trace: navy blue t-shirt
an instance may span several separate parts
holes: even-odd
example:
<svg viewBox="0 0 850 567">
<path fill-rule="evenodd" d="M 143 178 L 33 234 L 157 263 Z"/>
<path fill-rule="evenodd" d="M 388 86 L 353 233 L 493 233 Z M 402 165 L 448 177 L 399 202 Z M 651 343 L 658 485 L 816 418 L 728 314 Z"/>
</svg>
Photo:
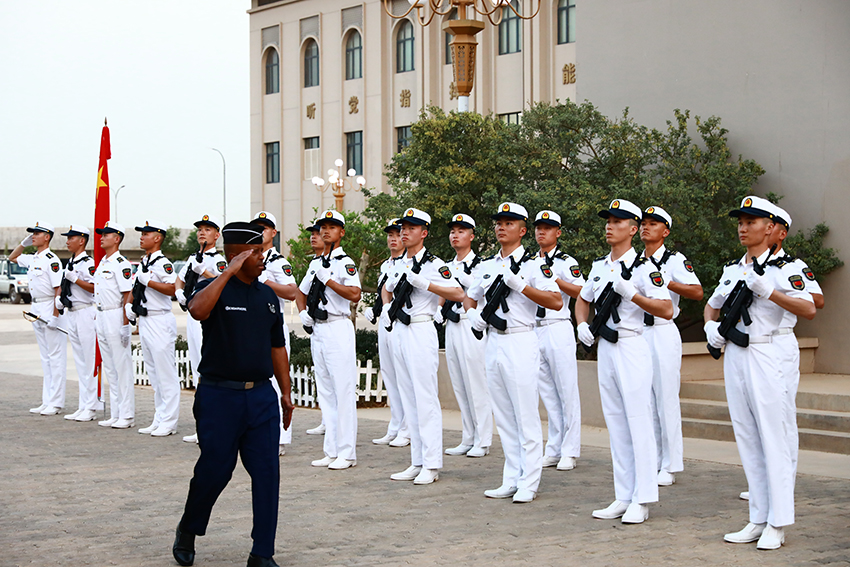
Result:
<svg viewBox="0 0 850 567">
<path fill-rule="evenodd" d="M 283 321 L 278 299 L 271 288 L 255 280 L 252 284 L 246 284 L 233 276 L 227 283 L 208 318 L 201 322 L 203 331 L 202 350 L 199 372 L 203 380 L 218 381 L 224 380 L 249 382 L 268 379 L 274 375 L 271 353 L 272 347 L 284 347 Z M 198 283 L 194 293 L 200 292 L 216 279 L 212 278 Z"/>
</svg>

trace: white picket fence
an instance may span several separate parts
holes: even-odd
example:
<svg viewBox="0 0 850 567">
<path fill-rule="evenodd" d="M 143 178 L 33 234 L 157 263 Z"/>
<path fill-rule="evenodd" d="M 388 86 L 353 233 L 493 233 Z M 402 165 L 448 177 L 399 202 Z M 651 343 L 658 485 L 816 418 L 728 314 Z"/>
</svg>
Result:
<svg viewBox="0 0 850 567">
<path fill-rule="evenodd" d="M 356 392 L 359 403 L 379 404 L 387 402 L 387 394 L 383 384 L 382 377 L 379 369 L 374 368 L 371 360 L 367 360 L 364 366 L 358 365 L 358 381 Z M 313 368 L 297 368 L 290 366 L 290 373 L 292 388 L 292 400 L 294 405 L 302 407 L 318 407 L 318 401 Z M 178 349 L 175 353 L 175 361 L 179 380 L 182 389 L 190 389 L 196 386 L 191 371 L 188 351 Z M 135 385 L 151 385 L 145 370 L 143 357 L 141 349 L 133 349 L 132 356 Z"/>
</svg>

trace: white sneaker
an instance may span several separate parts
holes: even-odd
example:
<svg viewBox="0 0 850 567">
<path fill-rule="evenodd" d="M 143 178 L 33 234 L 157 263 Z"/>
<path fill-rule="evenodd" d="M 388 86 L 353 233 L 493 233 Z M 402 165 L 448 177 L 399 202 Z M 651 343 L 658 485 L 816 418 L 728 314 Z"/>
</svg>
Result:
<svg viewBox="0 0 850 567">
<path fill-rule="evenodd" d="M 61 408 L 58 407 L 48 406 L 41 410 L 40 415 L 45 416 L 55 415 L 58 414 Z"/>
<path fill-rule="evenodd" d="M 518 491 L 517 487 L 511 487 L 503 485 L 496 489 L 485 490 L 484 495 L 489 498 L 498 499 L 502 499 L 509 498 L 515 495 Z"/>
<path fill-rule="evenodd" d="M 725 534 L 724 537 L 724 541 L 731 543 L 750 543 L 759 540 L 767 527 L 767 523 L 758 524 L 748 523 L 745 528 L 738 532 Z"/>
<path fill-rule="evenodd" d="M 127 429 L 131 428 L 135 426 L 135 422 L 133 418 L 122 418 L 115 421 L 111 426 L 112 428 L 119 429 Z"/>
<path fill-rule="evenodd" d="M 75 421 L 80 422 L 84 422 L 91 421 L 95 420 L 97 415 L 95 410 L 83 410 L 75 419 Z"/>
<path fill-rule="evenodd" d="M 395 473 L 390 476 L 391 480 L 402 481 L 412 481 L 416 479 L 422 470 L 422 467 L 410 466 L 404 471 L 397 473 Z"/>
<path fill-rule="evenodd" d="M 181 439 L 185 442 L 198 444 L 198 440 L 197 433 L 196 434 L 185 436 Z"/>
<path fill-rule="evenodd" d="M 439 469 L 430 469 L 422 468 L 420 472 L 412 482 L 416 485 L 425 485 L 433 483 L 439 479 Z"/>
<path fill-rule="evenodd" d="M 466 457 L 477 458 L 483 457 L 489 454 L 489 447 L 474 447 L 466 453 Z"/>
<path fill-rule="evenodd" d="M 390 442 L 395 439 L 396 435 L 388 433 L 380 438 L 372 440 L 372 443 L 378 445 L 389 445 Z"/>
<path fill-rule="evenodd" d="M 742 500 L 750 501 L 749 500 L 749 491 L 744 491 L 739 494 L 739 498 Z"/>
<path fill-rule="evenodd" d="M 772 550 L 779 549 L 785 541 L 784 528 L 776 528 L 768 524 L 765 528 L 757 543 L 757 549 L 762 550 Z"/>
<path fill-rule="evenodd" d="M 164 437 L 176 434 L 176 429 L 172 429 L 165 426 L 158 426 L 150 435 L 153 437 Z"/>
<path fill-rule="evenodd" d="M 45 404 L 42 404 L 37 407 L 29 409 L 29 412 L 34 414 L 38 414 L 47 407 Z"/>
<path fill-rule="evenodd" d="M 285 445 L 283 444 L 279 444 L 279 452 L 278 456 L 283 456 L 286 454 Z M 184 436 L 184 440 L 186 439 Z"/>
<path fill-rule="evenodd" d="M 444 450 L 446 455 L 455 456 L 459 456 L 467 454 L 473 447 L 472 445 L 468 445 L 460 444 L 458 446 Z"/>
<path fill-rule="evenodd" d="M 324 435 L 326 430 L 324 423 L 321 423 L 320 425 L 314 428 L 306 430 L 307 435 Z"/>
<path fill-rule="evenodd" d="M 157 423 L 153 423 L 147 427 L 138 429 L 138 433 L 143 434 L 152 434 L 159 426 Z"/>
<path fill-rule="evenodd" d="M 339 457 L 332 461 L 328 466 L 328 469 L 333 470 L 344 470 L 356 466 L 356 460 L 347 460 Z"/>
<path fill-rule="evenodd" d="M 533 501 L 536 497 L 537 493 L 528 489 L 523 489 L 521 490 L 517 490 L 513 497 L 513 503 L 529 503 Z"/>
<path fill-rule="evenodd" d="M 557 465 L 557 470 L 562 471 L 567 471 L 575 469 L 576 465 L 576 457 L 562 457 Z"/>
<path fill-rule="evenodd" d="M 317 467 L 323 467 L 327 468 L 329 465 L 335 461 L 336 457 L 325 456 L 321 459 L 312 461 L 310 466 Z"/>
<path fill-rule="evenodd" d="M 546 456 L 543 457 L 542 466 L 544 468 L 555 467 L 560 461 L 560 457 Z"/>
<path fill-rule="evenodd" d="M 405 437 L 399 437 L 397 436 L 394 440 L 389 443 L 389 446 L 394 447 L 407 447 L 410 443 L 410 439 Z"/>
<path fill-rule="evenodd" d="M 675 474 L 662 470 L 658 472 L 657 478 L 657 482 L 658 486 L 669 486 L 675 483 Z"/>
<path fill-rule="evenodd" d="M 593 517 L 599 519 L 615 519 L 623 516 L 630 506 L 630 502 L 624 502 L 616 500 L 604 509 L 595 510 L 591 513 Z"/>
<path fill-rule="evenodd" d="M 638 524 L 643 522 L 648 519 L 649 513 L 647 505 L 632 502 L 628 507 L 626 511 L 622 516 L 621 523 L 626 524 Z"/>
<path fill-rule="evenodd" d="M 67 414 L 62 417 L 66 420 L 72 421 L 77 419 L 76 418 L 81 414 L 83 410 L 79 409 L 77 410 L 71 414 Z"/>
<path fill-rule="evenodd" d="M 118 418 L 113 417 L 106 420 L 100 421 L 98 423 L 99 426 L 106 427 L 110 427 L 118 421 Z"/>
</svg>

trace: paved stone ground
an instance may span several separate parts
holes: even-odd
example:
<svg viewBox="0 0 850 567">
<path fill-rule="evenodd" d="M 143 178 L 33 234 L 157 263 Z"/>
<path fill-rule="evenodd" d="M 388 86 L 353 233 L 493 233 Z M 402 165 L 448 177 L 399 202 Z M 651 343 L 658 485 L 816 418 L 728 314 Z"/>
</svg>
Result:
<svg viewBox="0 0 850 567">
<path fill-rule="evenodd" d="M 308 461 L 321 456 L 321 438 L 302 433 L 320 419 L 316 410 L 296 410 L 295 442 L 282 461 L 281 507 L 276 560 L 283 566 L 455 565 L 560 565 L 582 563 L 589 565 L 801 565 L 850 563 L 850 481 L 805 475 L 798 478 L 797 524 L 787 530 L 787 542 L 780 552 L 758 552 L 753 545 L 732 545 L 722 542 L 722 533 L 743 528 L 747 518 L 746 505 L 736 495 L 745 483 L 741 467 L 691 460 L 676 485 L 662 489 L 661 502 L 651 507 L 651 519 L 639 527 L 591 519 L 590 510 L 609 504 L 613 492 L 609 452 L 587 446 L 577 469 L 569 473 L 545 469 L 538 499 L 527 505 L 483 498 L 482 490 L 500 485 L 502 457 L 498 447 L 484 460 L 448 456 L 439 482 L 423 487 L 388 480 L 389 474 L 404 469 L 409 461 L 409 450 L 373 446 L 368 440 L 385 432 L 385 422 L 360 419 L 358 467 L 340 472 L 311 468 Z M 170 551 L 174 528 L 179 518 L 198 449 L 175 436 L 158 440 L 137 434 L 136 429 L 121 431 L 26 413 L 40 399 L 40 381 L 20 374 L 0 373 L 0 566 L 38 565 L 175 566 Z M 251 546 L 250 480 L 240 464 L 214 511 L 207 537 L 197 539 L 197 566 L 243 565 Z M 137 422 L 145 427 L 152 418 L 153 391 L 137 386 Z M 193 431 L 190 392 L 182 398 L 181 435 Z M 445 432 L 446 447 L 459 441 L 459 432 Z M 76 382 L 68 381 L 68 400 L 76 401 Z"/>
</svg>

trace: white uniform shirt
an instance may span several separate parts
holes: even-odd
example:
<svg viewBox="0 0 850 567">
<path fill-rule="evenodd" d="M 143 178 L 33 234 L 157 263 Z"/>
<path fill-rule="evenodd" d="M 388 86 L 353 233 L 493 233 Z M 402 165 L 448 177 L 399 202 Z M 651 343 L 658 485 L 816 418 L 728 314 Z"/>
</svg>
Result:
<svg viewBox="0 0 850 567">
<path fill-rule="evenodd" d="M 753 323 L 746 327 L 742 321 L 738 321 L 736 328 L 752 337 L 770 335 L 780 327 L 786 310 L 767 298 L 753 294 L 753 301 L 748 310 Z M 770 266 L 765 267 L 765 275 L 777 291 L 780 291 L 791 297 L 805 299 L 813 303 L 811 295 L 806 290 L 806 278 L 797 273 L 797 269 L 791 264 L 786 264 L 782 267 Z M 746 254 L 739 261 L 729 264 L 725 267 L 718 286 L 708 302 L 709 306 L 715 309 L 720 309 L 739 280 L 745 279 L 752 267 L 752 263 L 744 263 L 748 261 Z M 759 263 L 763 262 L 770 252 L 766 250 L 758 259 Z"/>
<path fill-rule="evenodd" d="M 483 257 L 476 263 L 477 256 L 472 250 L 461 260 L 456 256 L 448 265 L 453 278 L 458 279 L 466 274 L 465 268 L 473 264 L 477 264 L 471 268 L 473 282 L 480 277 Z M 456 313 L 461 314 L 465 313 L 462 303 L 454 306 L 452 310 Z"/>
<path fill-rule="evenodd" d="M 46 249 L 39 253 L 33 254 L 22 254 L 17 259 L 17 264 L 22 267 L 27 268 L 27 272 L 31 297 L 37 300 L 41 300 L 55 297 L 55 289 L 61 285 L 62 275 L 62 267 L 59 258 L 48 249 Z"/>
<path fill-rule="evenodd" d="M 700 281 L 694 272 L 694 269 L 690 261 L 682 254 L 677 252 L 672 252 L 665 263 L 659 268 L 648 259 L 648 264 L 655 270 L 660 271 L 664 279 L 664 284 L 666 288 L 670 281 L 685 285 L 700 285 Z M 679 305 L 680 295 L 667 289 L 673 304 L 674 312 L 673 319 L 677 318 L 680 312 Z M 663 245 L 651 256 L 657 262 L 661 261 L 667 248 Z M 646 257 L 646 250 L 642 253 Z"/>
<path fill-rule="evenodd" d="M 132 265 L 117 251 L 110 256 L 103 258 L 97 268 L 94 275 L 94 292 L 96 305 L 102 309 L 121 308 L 123 301 L 123 294 L 132 290 L 133 284 L 132 278 L 133 274 Z"/>
<path fill-rule="evenodd" d="M 429 291 L 413 287 L 410 295 L 411 307 L 402 306 L 402 310 L 412 317 L 421 316 L 433 316 L 439 304 L 440 297 Z M 452 277 L 449 267 L 438 258 L 434 257 L 430 260 L 421 265 L 420 275 L 424 277 L 431 283 L 445 287 L 460 287 L 459 283 Z M 395 261 L 384 289 L 391 293 L 395 290 L 403 274 L 411 271 L 413 266 L 413 260 L 421 261 L 427 251 L 424 247 L 413 257 L 404 256 Z"/>
<path fill-rule="evenodd" d="M 391 256 L 383 262 L 380 267 L 380 275 L 379 275 L 377 284 L 379 287 L 383 281 L 384 285 L 388 279 L 394 265 L 395 258 Z"/>
<path fill-rule="evenodd" d="M 136 277 L 138 273 L 143 271 L 146 266 L 151 266 L 147 269 L 151 275 L 151 281 L 160 283 L 171 284 L 175 283 L 177 276 L 174 271 L 173 265 L 159 250 L 142 258 Z M 145 291 L 145 299 L 142 303 L 142 306 L 150 310 L 171 310 L 171 296 L 166 295 L 148 286 Z"/>
<path fill-rule="evenodd" d="M 204 272 L 209 272 L 217 276 L 224 272 L 227 266 L 224 256 L 217 251 L 213 250 L 214 251 L 204 252 L 202 256 L 202 262 L 204 266 Z M 182 282 L 186 282 L 186 275 L 193 265 L 197 262 L 195 253 L 188 258 L 186 263 L 181 270 L 178 276 Z M 199 276 L 198 281 L 203 281 L 203 277 Z"/>
<path fill-rule="evenodd" d="M 823 295 L 823 292 L 813 273 L 806 264 L 801 260 L 796 258 L 788 265 L 797 271 L 790 271 L 789 274 L 796 274 L 801 276 L 805 291 L 811 294 Z M 782 322 L 780 324 L 780 328 L 795 328 L 797 321 L 797 316 L 786 310 L 783 316 Z M 778 255 L 784 255 L 781 249 Z"/>
<path fill-rule="evenodd" d="M 360 281 L 354 261 L 346 255 L 341 247 L 333 250 L 330 263 L 331 279 L 345 286 L 361 287 Z M 329 303 L 320 305 L 331 316 L 350 316 L 350 301 L 342 297 L 327 286 L 324 293 Z M 306 274 L 299 287 L 302 293 L 308 294 L 317 269 L 322 267 L 321 258 L 317 257 L 311 261 Z"/>
<path fill-rule="evenodd" d="M 554 274 L 556 279 L 560 279 L 566 283 L 582 287 L 586 281 L 576 260 L 572 257 L 564 252 L 559 251 L 557 248 L 549 254 L 550 258 L 554 254 L 553 262 L 551 269 Z M 569 320 L 571 318 L 570 307 L 570 296 L 559 288 L 563 302 L 563 306 L 559 311 L 545 310 L 545 318 L 551 320 L 565 319 Z M 546 261 L 541 256 L 541 260 Z"/>
<path fill-rule="evenodd" d="M 78 274 L 78 281 L 91 282 L 94 280 L 95 267 L 93 259 L 84 252 L 82 252 L 68 262 L 65 272 L 73 271 Z M 70 285 L 70 298 L 73 307 L 90 304 L 94 302 L 94 294 L 87 291 L 75 283 Z"/>
<path fill-rule="evenodd" d="M 484 307 L 483 301 L 489 288 L 500 274 L 506 274 L 510 273 L 511 264 L 510 260 L 511 256 L 518 262 L 525 253 L 524 247 L 520 246 L 510 255 L 503 258 L 500 253 L 482 263 L 479 274 L 474 283 L 467 291 L 468 297 L 477 302 L 479 313 Z M 497 315 L 506 321 L 507 328 L 524 326 L 529 327 L 534 325 L 536 316 L 537 304 L 522 294 L 510 289 L 506 302 L 509 310 L 506 314 L 500 306 L 496 311 Z M 559 291 L 554 274 L 545 264 L 541 258 L 536 256 L 525 262 L 520 266 L 519 274 L 527 284 L 541 291 Z"/>
<path fill-rule="evenodd" d="M 291 264 L 272 247 L 264 255 L 264 262 L 265 268 L 263 272 L 265 276 L 264 281 L 271 281 L 280 285 L 287 285 L 296 284 Z M 286 301 L 284 298 L 278 297 L 282 314 L 284 311 Z"/>
<path fill-rule="evenodd" d="M 610 253 L 594 262 L 590 274 L 580 293 L 580 297 L 590 303 L 597 301 L 609 281 L 615 281 L 620 278 L 623 263 L 629 268 L 633 263 L 637 255 L 635 248 L 631 248 L 617 260 L 612 260 Z M 640 294 L 645 297 L 652 299 L 670 300 L 670 294 L 666 287 L 663 276 L 652 263 L 647 261 L 634 269 L 630 280 Z M 616 324 L 609 318 L 605 325 L 616 330 L 642 332 L 644 327 L 644 311 L 633 302 L 623 299 L 617 308 L 621 323 Z"/>
</svg>

